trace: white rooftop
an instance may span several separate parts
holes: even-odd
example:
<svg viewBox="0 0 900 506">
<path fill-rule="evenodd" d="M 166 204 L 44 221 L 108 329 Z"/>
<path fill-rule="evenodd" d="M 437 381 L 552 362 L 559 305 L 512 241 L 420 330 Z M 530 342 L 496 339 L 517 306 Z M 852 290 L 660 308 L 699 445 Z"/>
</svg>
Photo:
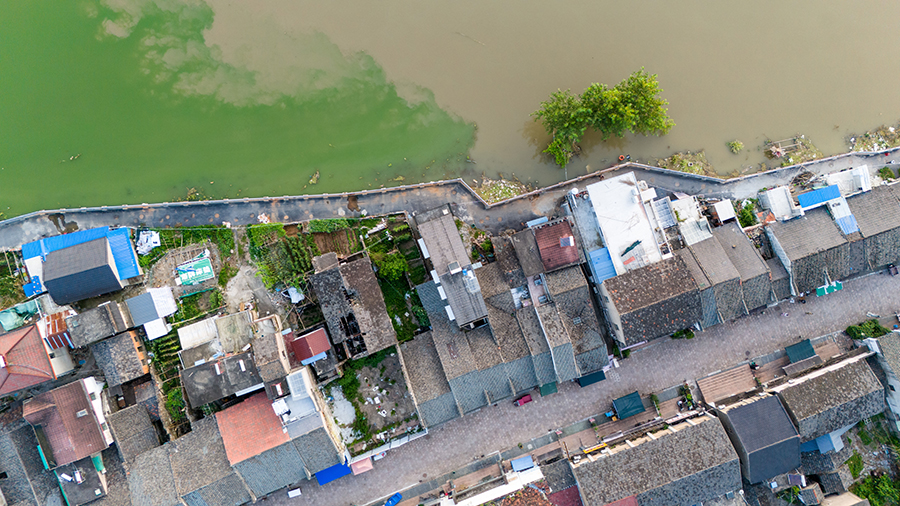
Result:
<svg viewBox="0 0 900 506">
<path fill-rule="evenodd" d="M 688 245 L 692 245 L 712 237 L 711 228 L 707 219 L 703 216 L 698 202 L 695 197 L 687 196 L 670 202 L 670 206 L 675 217 L 679 225 L 679 230 L 683 238 Z"/>
<path fill-rule="evenodd" d="M 788 187 L 784 186 L 779 186 L 760 193 L 760 202 L 764 208 L 770 210 L 780 222 L 788 219 L 805 214 L 800 206 L 794 202 Z"/>
<path fill-rule="evenodd" d="M 183 350 L 190 349 L 210 341 L 218 337 L 218 330 L 215 322 L 216 318 L 215 317 L 202 320 L 196 323 L 179 328 L 178 333 L 180 343 Z"/>
<path fill-rule="evenodd" d="M 661 261 L 663 257 L 658 244 L 654 228 L 658 228 L 654 217 L 653 222 L 643 203 L 642 192 L 633 173 L 628 173 L 588 185 L 586 189 L 590 198 L 604 243 L 608 249 L 617 274 L 623 274 L 627 270 L 625 263 L 637 250 L 642 257 L 629 264 L 636 267 Z M 628 255 L 623 257 L 627 250 Z"/>
<path fill-rule="evenodd" d="M 842 196 L 849 196 L 856 193 L 870 191 L 872 187 L 871 180 L 871 176 L 868 165 L 863 165 L 855 168 L 834 173 L 827 174 L 825 177 L 828 185 L 837 185 Z"/>
</svg>

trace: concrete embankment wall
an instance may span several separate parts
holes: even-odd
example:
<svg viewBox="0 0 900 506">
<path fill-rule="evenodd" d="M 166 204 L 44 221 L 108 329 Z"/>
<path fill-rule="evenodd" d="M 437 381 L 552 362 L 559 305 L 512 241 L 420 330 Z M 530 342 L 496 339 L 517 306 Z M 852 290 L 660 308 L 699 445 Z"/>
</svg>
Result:
<svg viewBox="0 0 900 506">
<path fill-rule="evenodd" d="M 288 196 L 92 207 L 38 211 L 0 221 L 0 250 L 13 250 L 28 242 L 67 231 L 103 226 L 156 227 L 179 227 L 230 223 L 233 227 L 259 223 L 258 217 L 263 213 L 273 222 L 293 223 L 316 219 L 360 216 L 363 211 L 370 215 L 426 210 L 448 202 L 453 203 L 463 218 L 494 234 L 506 229 L 519 229 L 525 221 L 554 212 L 565 192 L 574 187 L 583 187 L 597 180 L 631 171 L 651 185 L 666 190 L 713 197 L 744 198 L 755 196 L 759 189 L 789 183 L 797 174 L 806 171 L 822 174 L 866 164 L 875 167 L 898 162 L 900 147 L 884 151 L 869 153 L 847 153 L 805 163 L 728 179 L 686 173 L 630 162 L 581 176 L 489 205 L 463 179 L 458 179 L 336 194 Z"/>
</svg>

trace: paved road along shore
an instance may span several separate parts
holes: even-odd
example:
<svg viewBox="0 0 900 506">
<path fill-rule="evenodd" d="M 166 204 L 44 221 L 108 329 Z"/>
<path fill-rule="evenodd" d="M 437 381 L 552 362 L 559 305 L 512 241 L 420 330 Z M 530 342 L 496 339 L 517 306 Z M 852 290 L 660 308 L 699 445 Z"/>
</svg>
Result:
<svg viewBox="0 0 900 506">
<path fill-rule="evenodd" d="M 822 174 L 862 165 L 879 166 L 896 162 L 900 156 L 900 147 L 877 153 L 850 153 L 798 165 L 726 180 L 689 174 L 633 163 L 622 164 L 550 186 L 496 204 L 487 204 L 461 179 L 339 194 L 269 197 L 226 200 L 128 205 L 40 211 L 0 221 L 0 250 L 13 250 L 25 243 L 66 231 L 104 226 L 123 226 L 178 227 L 230 223 L 234 226 L 256 224 L 260 214 L 266 214 L 272 222 L 294 223 L 315 219 L 360 216 L 363 211 L 368 215 L 374 215 L 425 210 L 450 202 L 457 205 L 456 210 L 461 218 L 483 229 L 495 234 L 507 229 L 521 229 L 522 223 L 543 215 L 553 214 L 566 191 L 574 187 L 583 187 L 601 178 L 631 171 L 654 187 L 691 194 L 715 197 L 741 198 L 754 197 L 760 188 L 789 183 L 796 175 L 805 170 Z"/>
</svg>

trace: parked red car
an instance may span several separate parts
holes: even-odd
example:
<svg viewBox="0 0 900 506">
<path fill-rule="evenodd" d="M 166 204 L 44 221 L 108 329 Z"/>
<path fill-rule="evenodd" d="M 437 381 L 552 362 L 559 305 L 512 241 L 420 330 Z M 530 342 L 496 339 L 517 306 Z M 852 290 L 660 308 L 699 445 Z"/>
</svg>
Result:
<svg viewBox="0 0 900 506">
<path fill-rule="evenodd" d="M 513 403 L 517 406 L 522 406 L 532 401 L 532 398 L 530 394 L 528 394 L 521 397 Z"/>
</svg>

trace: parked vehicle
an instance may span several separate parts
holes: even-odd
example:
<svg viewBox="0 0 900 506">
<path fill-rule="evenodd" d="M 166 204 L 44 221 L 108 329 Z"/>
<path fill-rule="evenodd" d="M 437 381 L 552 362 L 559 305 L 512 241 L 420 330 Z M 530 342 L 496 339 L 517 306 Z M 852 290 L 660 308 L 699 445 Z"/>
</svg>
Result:
<svg viewBox="0 0 900 506">
<path fill-rule="evenodd" d="M 395 493 L 394 495 L 389 498 L 386 502 L 384 506 L 396 506 L 402 499 L 402 495 L 399 493 Z"/>
<path fill-rule="evenodd" d="M 519 407 L 532 401 L 532 398 L 530 394 L 528 394 L 519 398 L 514 402 L 515 406 Z"/>
</svg>

